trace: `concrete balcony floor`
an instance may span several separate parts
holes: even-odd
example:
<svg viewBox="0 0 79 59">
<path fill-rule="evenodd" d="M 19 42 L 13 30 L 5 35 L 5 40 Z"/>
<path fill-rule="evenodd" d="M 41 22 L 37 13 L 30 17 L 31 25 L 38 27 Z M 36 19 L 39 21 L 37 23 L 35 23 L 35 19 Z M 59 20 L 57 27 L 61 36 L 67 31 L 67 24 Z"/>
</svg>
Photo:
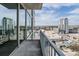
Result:
<svg viewBox="0 0 79 59">
<path fill-rule="evenodd" d="M 42 54 L 40 46 L 40 41 L 38 40 L 25 40 L 21 43 L 20 47 L 15 49 L 10 55 L 11 56 L 42 56 Z"/>
</svg>

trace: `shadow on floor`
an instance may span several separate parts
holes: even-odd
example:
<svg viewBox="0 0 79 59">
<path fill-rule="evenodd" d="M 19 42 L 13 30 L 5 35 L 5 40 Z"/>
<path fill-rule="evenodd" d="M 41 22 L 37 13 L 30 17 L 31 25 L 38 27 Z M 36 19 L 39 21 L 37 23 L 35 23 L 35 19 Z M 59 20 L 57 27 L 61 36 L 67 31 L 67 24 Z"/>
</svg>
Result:
<svg viewBox="0 0 79 59">
<path fill-rule="evenodd" d="M 10 40 L 10 41 L 3 43 L 5 44 L 0 45 L 0 56 L 9 56 L 12 51 L 17 47 L 17 41 L 15 40 Z M 21 42 L 22 42 L 22 41 L 21 40 Z"/>
</svg>

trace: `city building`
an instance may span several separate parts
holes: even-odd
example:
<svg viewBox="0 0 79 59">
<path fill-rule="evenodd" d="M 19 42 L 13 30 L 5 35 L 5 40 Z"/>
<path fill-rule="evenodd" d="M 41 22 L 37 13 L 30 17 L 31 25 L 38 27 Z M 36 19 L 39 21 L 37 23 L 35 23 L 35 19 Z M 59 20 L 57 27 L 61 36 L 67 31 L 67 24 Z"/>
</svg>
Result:
<svg viewBox="0 0 79 59">
<path fill-rule="evenodd" d="M 7 32 L 12 31 L 14 29 L 13 24 L 13 20 L 11 18 L 3 17 L 2 22 L 2 28 L 3 26 L 2 31 L 3 29 L 2 33 L 4 34 L 7 34 Z"/>
<path fill-rule="evenodd" d="M 69 32 L 68 29 L 68 18 L 62 18 L 61 20 L 60 18 L 59 29 L 59 33 L 68 33 Z"/>
</svg>

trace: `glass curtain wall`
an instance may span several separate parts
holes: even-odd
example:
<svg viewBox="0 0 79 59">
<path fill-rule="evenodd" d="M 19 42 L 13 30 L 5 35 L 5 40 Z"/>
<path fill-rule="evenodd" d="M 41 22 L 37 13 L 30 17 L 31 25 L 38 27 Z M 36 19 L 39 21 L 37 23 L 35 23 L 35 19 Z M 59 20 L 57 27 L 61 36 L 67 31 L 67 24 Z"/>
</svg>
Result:
<svg viewBox="0 0 79 59">
<path fill-rule="evenodd" d="M 7 5 L 7 3 L 1 3 L 0 4 L 0 56 L 6 56 L 10 55 L 10 54 L 17 46 L 16 33 L 16 26 L 15 28 L 16 24 L 16 9 L 10 9 L 6 7 Z M 4 4 L 5 6 L 2 5 Z M 10 6 L 10 5 L 9 4 L 9 6 Z M 15 7 L 16 7 L 16 6 L 15 5 Z"/>
<path fill-rule="evenodd" d="M 20 28 L 19 33 L 19 38 L 20 40 L 24 40 L 25 28 L 25 13 L 24 9 L 19 9 L 19 30 Z"/>
<path fill-rule="evenodd" d="M 13 9 L 11 10 L 7 8 L 0 4 L 0 43 L 2 44 L 7 41 L 10 40 L 15 40 L 16 39 L 14 35 L 15 33 L 14 34 L 15 30 L 14 32 L 15 26 L 14 28 L 15 24 L 14 25 L 16 18 L 16 10 Z"/>
</svg>

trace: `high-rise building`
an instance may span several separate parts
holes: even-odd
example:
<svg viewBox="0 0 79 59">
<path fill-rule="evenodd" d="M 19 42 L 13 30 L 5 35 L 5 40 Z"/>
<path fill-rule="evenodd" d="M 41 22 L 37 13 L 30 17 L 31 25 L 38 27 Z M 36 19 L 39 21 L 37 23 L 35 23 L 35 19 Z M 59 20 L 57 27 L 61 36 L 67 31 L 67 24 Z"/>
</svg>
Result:
<svg viewBox="0 0 79 59">
<path fill-rule="evenodd" d="M 69 32 L 68 27 L 68 18 L 66 18 L 64 19 L 65 25 L 65 33 L 68 33 Z"/>
<path fill-rule="evenodd" d="M 5 17 L 2 19 L 2 21 L 3 33 L 4 35 L 7 31 L 8 33 L 8 30 L 13 30 L 13 20 L 9 18 Z"/>
<path fill-rule="evenodd" d="M 68 33 L 69 32 L 68 29 L 68 18 L 62 18 L 61 20 L 60 18 L 59 29 L 59 33 Z"/>
</svg>

